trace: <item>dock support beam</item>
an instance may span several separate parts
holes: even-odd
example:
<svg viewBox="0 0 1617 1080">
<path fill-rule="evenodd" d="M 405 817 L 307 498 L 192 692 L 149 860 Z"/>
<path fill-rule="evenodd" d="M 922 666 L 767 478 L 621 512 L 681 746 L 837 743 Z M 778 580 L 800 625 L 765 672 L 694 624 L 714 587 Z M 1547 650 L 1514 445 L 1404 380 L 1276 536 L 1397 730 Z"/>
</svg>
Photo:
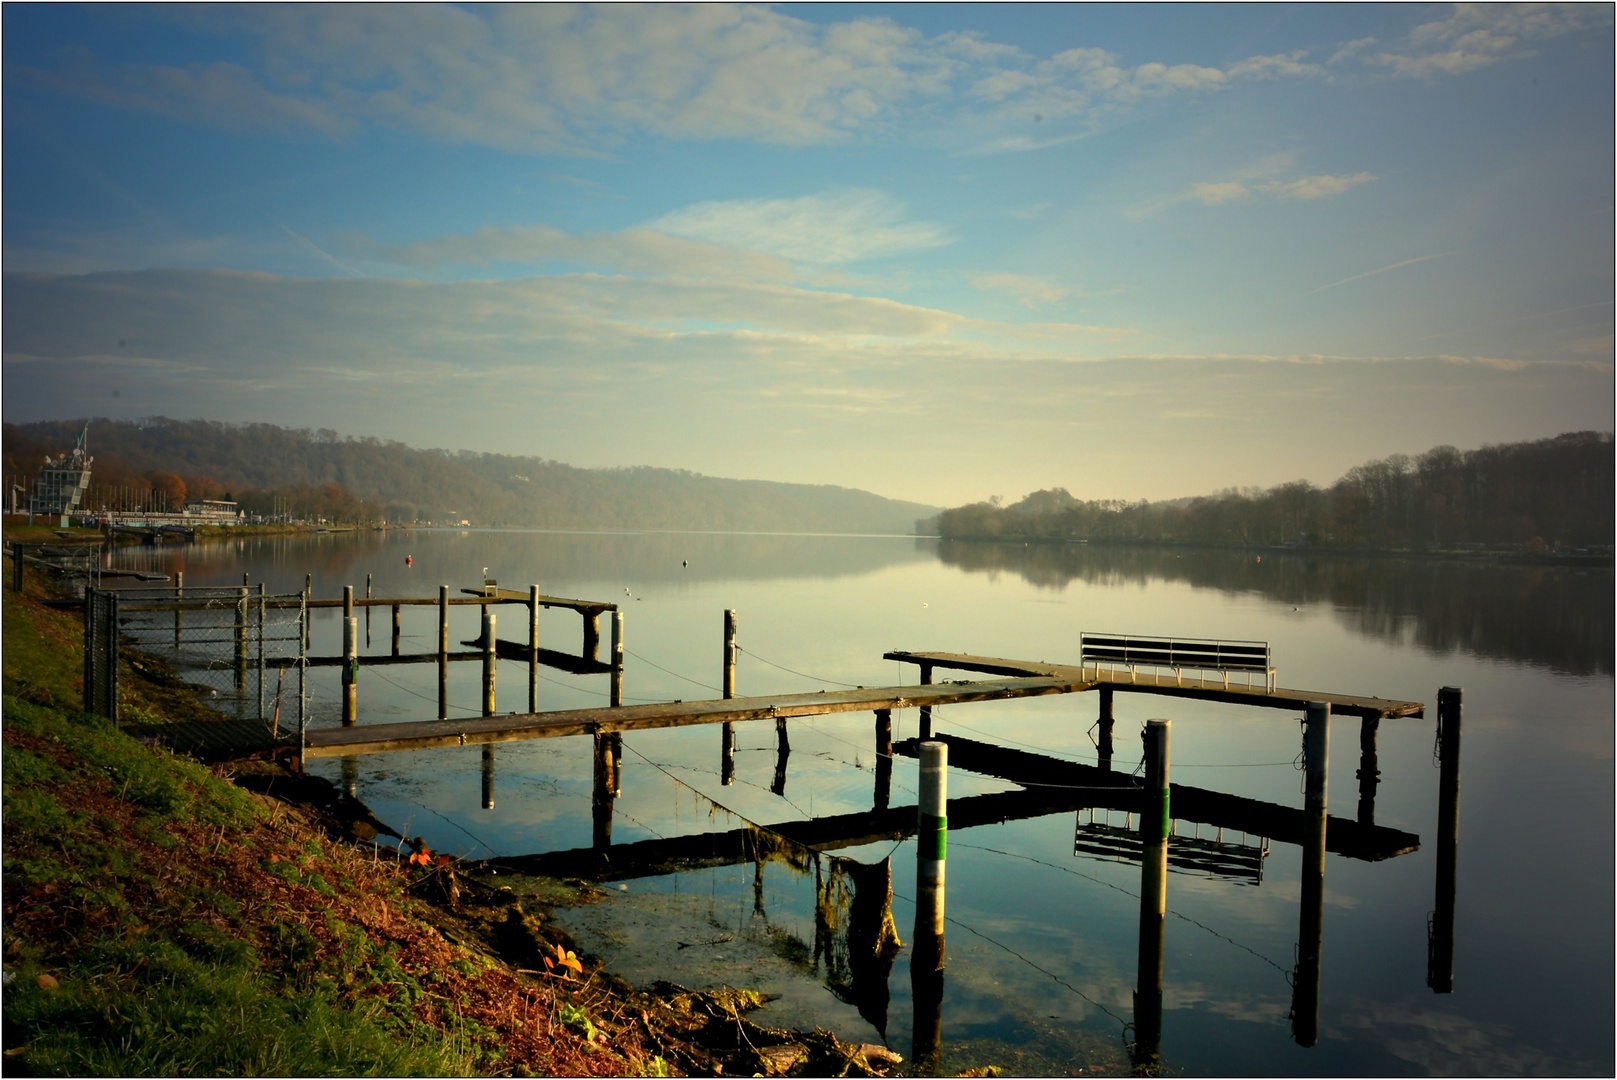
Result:
<svg viewBox="0 0 1617 1080">
<path fill-rule="evenodd" d="M 537 697 L 539 634 L 540 590 L 538 584 L 530 584 L 528 605 L 529 629 L 528 655 L 530 680 L 529 689 L 529 712 L 537 712 Z"/>
<path fill-rule="evenodd" d="M 447 719 L 447 683 L 448 623 L 449 593 L 448 586 L 440 584 L 439 591 L 438 614 L 438 719 Z"/>
<path fill-rule="evenodd" d="M 1367 716 L 1361 719 L 1360 736 L 1360 764 L 1356 775 L 1359 785 L 1359 797 L 1357 819 L 1360 824 L 1373 826 L 1376 793 L 1379 781 L 1377 742 L 1379 718 Z"/>
<path fill-rule="evenodd" d="M 358 632 L 357 621 L 353 615 L 353 587 L 345 584 L 343 595 L 343 674 L 344 694 L 341 720 L 344 726 L 351 726 L 356 722 L 357 716 Z"/>
<path fill-rule="evenodd" d="M 609 691 L 609 706 L 614 707 L 622 706 L 624 663 L 624 612 L 615 609 L 612 613 L 611 636 L 611 651 L 612 655 Z"/>
<path fill-rule="evenodd" d="M 494 790 L 495 786 L 495 752 L 493 744 L 485 743 L 482 748 L 481 763 L 481 805 L 483 810 L 491 810 L 495 808 Z"/>
<path fill-rule="evenodd" d="M 893 760 L 892 749 L 892 722 L 890 709 L 875 710 L 875 780 L 874 809 L 880 811 L 888 809 L 890 798 Z"/>
<path fill-rule="evenodd" d="M 496 678 L 497 662 L 495 641 L 496 635 L 496 616 L 488 604 L 481 605 L 482 619 L 483 668 L 482 673 L 483 701 L 483 716 L 494 716 L 496 709 Z"/>
<path fill-rule="evenodd" d="M 924 741 L 932 739 L 932 706 L 921 706 L 920 711 L 920 727 L 918 735 L 919 740 Z M 933 665 L 923 662 L 920 666 L 919 685 L 931 685 L 933 680 Z"/>
<path fill-rule="evenodd" d="M 1309 702 L 1304 723 L 1305 794 L 1298 959 L 1293 981 L 1292 1030 L 1295 1042 L 1309 1048 L 1317 1043 L 1323 926 L 1323 887 L 1326 835 L 1330 704 L 1326 702 Z"/>
<path fill-rule="evenodd" d="M 1133 1048 L 1133 1063 L 1138 1070 L 1158 1064 L 1162 1018 L 1162 993 L 1167 874 L 1167 849 L 1171 815 L 1169 802 L 1171 721 L 1164 719 L 1148 719 L 1143 738 L 1144 780 L 1140 832 L 1142 859 L 1138 965 L 1134 1007 L 1135 1042 Z"/>
<path fill-rule="evenodd" d="M 1097 735 L 1098 767 L 1107 771 L 1111 771 L 1113 754 L 1114 714 L 1114 689 L 1108 686 L 1104 686 L 1099 689 L 1099 713 L 1097 721 L 1098 731 Z"/>
<path fill-rule="evenodd" d="M 1435 993 L 1452 993 L 1459 809 L 1462 693 L 1460 688 L 1446 687 L 1439 690 L 1438 705 L 1439 792 L 1435 907 L 1429 926 L 1428 985 Z"/>
<path fill-rule="evenodd" d="M 721 677 L 721 693 L 724 700 L 732 699 L 735 695 L 737 612 L 733 609 L 726 609 L 723 614 L 723 645 Z M 721 741 L 721 785 L 730 786 L 734 779 L 734 729 L 732 723 L 726 722 L 722 724 Z"/>
<path fill-rule="evenodd" d="M 917 839 L 916 914 L 911 952 L 911 977 L 914 1006 L 912 1069 L 914 1075 L 936 1075 L 941 1047 L 941 1006 L 944 984 L 945 952 L 945 910 L 948 744 L 929 740 L 919 745 L 920 774 Z"/>
</svg>

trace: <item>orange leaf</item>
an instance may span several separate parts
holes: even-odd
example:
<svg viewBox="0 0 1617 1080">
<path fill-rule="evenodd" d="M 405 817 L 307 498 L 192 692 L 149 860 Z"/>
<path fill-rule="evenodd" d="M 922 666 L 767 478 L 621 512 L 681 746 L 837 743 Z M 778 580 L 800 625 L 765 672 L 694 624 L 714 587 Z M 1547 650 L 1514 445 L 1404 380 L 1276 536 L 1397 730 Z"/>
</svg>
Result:
<svg viewBox="0 0 1617 1080">
<path fill-rule="evenodd" d="M 439 866 L 448 866 L 451 860 L 450 856 L 442 854 L 438 856 L 437 862 Z"/>
</svg>

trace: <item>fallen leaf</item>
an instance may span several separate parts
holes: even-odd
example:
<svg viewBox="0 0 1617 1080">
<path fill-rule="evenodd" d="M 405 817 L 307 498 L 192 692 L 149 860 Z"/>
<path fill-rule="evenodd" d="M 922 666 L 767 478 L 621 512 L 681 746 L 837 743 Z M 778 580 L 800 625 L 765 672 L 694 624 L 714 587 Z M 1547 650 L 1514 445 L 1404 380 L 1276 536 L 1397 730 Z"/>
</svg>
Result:
<svg viewBox="0 0 1617 1080">
<path fill-rule="evenodd" d="M 48 991 L 55 991 L 59 986 L 58 980 L 48 974 L 40 974 L 36 980 L 38 986 L 42 989 Z"/>
</svg>

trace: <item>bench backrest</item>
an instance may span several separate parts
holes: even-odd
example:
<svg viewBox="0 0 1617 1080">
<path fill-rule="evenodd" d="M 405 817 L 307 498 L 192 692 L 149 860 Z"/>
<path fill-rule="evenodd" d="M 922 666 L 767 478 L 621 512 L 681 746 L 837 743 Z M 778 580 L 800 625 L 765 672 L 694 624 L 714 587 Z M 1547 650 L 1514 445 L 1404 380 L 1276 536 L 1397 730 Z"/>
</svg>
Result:
<svg viewBox="0 0 1617 1080">
<path fill-rule="evenodd" d="M 1269 643 L 1260 641 L 1235 641 L 1207 639 L 1169 638 L 1083 633 L 1081 637 L 1081 657 L 1084 662 L 1100 661 L 1120 665 L 1266 672 L 1272 667 Z"/>
</svg>

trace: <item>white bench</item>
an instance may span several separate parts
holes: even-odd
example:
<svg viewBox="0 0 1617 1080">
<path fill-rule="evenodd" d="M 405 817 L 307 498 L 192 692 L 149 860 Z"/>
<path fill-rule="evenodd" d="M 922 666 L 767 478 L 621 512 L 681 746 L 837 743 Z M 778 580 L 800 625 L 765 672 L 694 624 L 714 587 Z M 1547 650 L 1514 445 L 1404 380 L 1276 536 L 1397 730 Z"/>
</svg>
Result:
<svg viewBox="0 0 1617 1080">
<path fill-rule="evenodd" d="M 1082 633 L 1080 637 L 1080 667 L 1095 665 L 1098 672 L 1103 665 L 1112 669 L 1127 668 L 1132 679 L 1140 667 L 1174 670 L 1176 680 L 1182 683 L 1184 670 L 1218 673 L 1228 690 L 1230 672 L 1247 674 L 1247 687 L 1252 686 L 1252 675 L 1263 674 L 1268 693 L 1275 691 L 1275 672 L 1269 642 L 1213 639 L 1146 637 L 1105 633 Z M 1204 676 L 1198 684 L 1207 685 Z"/>
</svg>

